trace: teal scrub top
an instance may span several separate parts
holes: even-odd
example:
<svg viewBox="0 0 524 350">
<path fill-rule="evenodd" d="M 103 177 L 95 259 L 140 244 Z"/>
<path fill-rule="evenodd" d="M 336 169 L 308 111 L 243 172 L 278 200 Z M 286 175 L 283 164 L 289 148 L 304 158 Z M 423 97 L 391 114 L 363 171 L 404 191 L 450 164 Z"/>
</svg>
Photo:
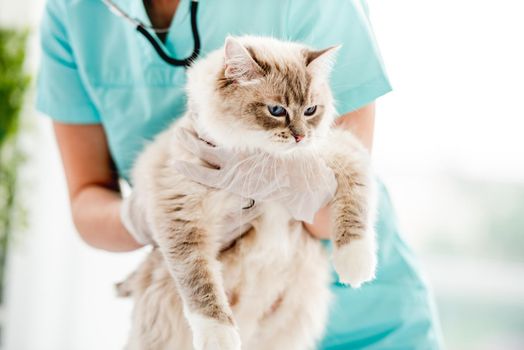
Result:
<svg viewBox="0 0 524 350">
<path fill-rule="evenodd" d="M 41 27 L 42 58 L 38 82 L 37 109 L 59 122 L 73 124 L 102 124 L 106 133 L 111 154 L 120 176 L 127 179 L 136 156 L 150 140 L 184 112 L 186 101 L 184 87 L 186 79 L 185 69 L 168 65 L 161 60 L 146 40 L 126 21 L 113 15 L 100 0 L 48 0 Z M 366 2 L 356 0 L 200 0 L 198 11 L 198 24 L 202 45 L 202 55 L 222 46 L 226 35 L 261 35 L 302 42 L 319 49 L 342 43 L 330 81 L 340 115 L 360 108 L 391 90 L 369 21 Z M 439 349 L 439 332 L 431 296 L 419 273 L 411 253 L 400 237 L 386 190 L 381 184 L 378 230 L 379 250 L 379 265 L 376 280 L 357 290 L 338 284 L 334 278 L 332 289 L 335 296 L 330 319 L 320 349 Z M 193 52 L 193 39 L 190 27 L 189 0 L 181 0 L 163 47 L 172 57 L 185 58 Z M 114 0 L 116 4 L 133 16 L 150 25 L 142 0 Z"/>
</svg>

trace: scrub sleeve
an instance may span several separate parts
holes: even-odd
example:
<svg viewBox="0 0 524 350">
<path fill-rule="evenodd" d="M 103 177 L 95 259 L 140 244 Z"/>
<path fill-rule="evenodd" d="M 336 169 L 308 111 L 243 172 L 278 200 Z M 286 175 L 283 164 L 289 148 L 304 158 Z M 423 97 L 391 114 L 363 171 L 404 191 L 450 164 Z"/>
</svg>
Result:
<svg viewBox="0 0 524 350">
<path fill-rule="evenodd" d="M 41 25 L 41 40 L 42 54 L 37 88 L 38 92 L 36 104 L 39 111 L 59 122 L 75 124 L 100 124 L 100 117 L 92 101 L 85 88 L 76 63 L 72 48 L 69 43 L 68 34 L 66 30 L 68 18 L 64 3 L 56 1 L 47 1 Z"/>
</svg>

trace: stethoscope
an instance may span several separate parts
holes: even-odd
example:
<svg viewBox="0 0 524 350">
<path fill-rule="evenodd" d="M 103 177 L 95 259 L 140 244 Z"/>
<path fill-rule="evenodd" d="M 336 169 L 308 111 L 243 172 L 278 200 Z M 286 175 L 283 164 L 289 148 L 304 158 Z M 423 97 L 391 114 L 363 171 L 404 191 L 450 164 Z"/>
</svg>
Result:
<svg viewBox="0 0 524 350">
<path fill-rule="evenodd" d="M 191 27 L 193 36 L 194 46 L 192 54 L 188 57 L 184 59 L 179 59 L 169 56 L 163 49 L 158 42 L 148 30 L 150 30 L 156 33 L 167 33 L 170 28 L 156 28 L 143 23 L 143 22 L 136 18 L 134 18 L 129 15 L 110 0 L 102 0 L 111 12 L 118 16 L 123 18 L 132 24 L 138 32 L 142 34 L 150 43 L 161 58 L 167 63 L 174 66 L 178 66 L 189 67 L 198 56 L 200 52 L 200 39 L 197 24 L 197 18 L 198 0 L 191 0 L 190 8 L 191 18 Z"/>
</svg>

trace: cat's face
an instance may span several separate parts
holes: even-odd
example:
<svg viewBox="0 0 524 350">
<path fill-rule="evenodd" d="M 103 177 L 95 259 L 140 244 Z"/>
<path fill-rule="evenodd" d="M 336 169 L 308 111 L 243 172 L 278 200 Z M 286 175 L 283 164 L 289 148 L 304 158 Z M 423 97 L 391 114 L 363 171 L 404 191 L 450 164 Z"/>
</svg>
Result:
<svg viewBox="0 0 524 350">
<path fill-rule="evenodd" d="M 333 101 L 328 82 L 328 77 L 335 48 L 318 51 L 312 51 L 299 44 L 287 43 L 273 39 L 248 37 L 238 39 L 228 38 L 224 47 L 222 65 L 215 84 L 215 108 L 217 113 L 212 118 L 210 132 L 218 137 L 222 143 L 230 140 L 240 146 L 251 146 L 271 152 L 280 152 L 309 146 L 324 136 L 334 117 Z M 229 129 L 228 135 L 224 134 L 225 129 Z M 226 135 L 229 140 L 223 140 Z"/>
</svg>

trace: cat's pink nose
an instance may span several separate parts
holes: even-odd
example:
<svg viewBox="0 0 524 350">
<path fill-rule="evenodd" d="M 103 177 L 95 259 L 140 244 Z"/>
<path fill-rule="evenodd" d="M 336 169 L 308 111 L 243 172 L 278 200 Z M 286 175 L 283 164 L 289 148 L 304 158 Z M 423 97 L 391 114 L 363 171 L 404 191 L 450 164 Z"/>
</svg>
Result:
<svg viewBox="0 0 524 350">
<path fill-rule="evenodd" d="M 295 134 L 292 136 L 294 136 L 296 143 L 298 143 L 304 139 L 304 135 Z"/>
</svg>

